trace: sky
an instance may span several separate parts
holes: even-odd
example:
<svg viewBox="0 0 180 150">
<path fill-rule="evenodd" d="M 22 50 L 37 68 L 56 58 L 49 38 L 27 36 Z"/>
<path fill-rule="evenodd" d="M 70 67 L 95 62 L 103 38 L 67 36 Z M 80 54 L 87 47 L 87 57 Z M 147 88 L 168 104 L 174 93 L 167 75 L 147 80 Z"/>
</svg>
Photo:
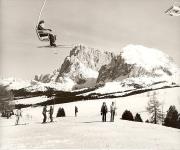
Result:
<svg viewBox="0 0 180 150">
<path fill-rule="evenodd" d="M 44 19 L 47 27 L 53 29 L 57 36 L 56 44 L 68 45 L 81 43 L 90 47 L 111 51 L 117 53 L 125 46 L 129 44 L 139 44 L 148 47 L 158 49 L 166 53 L 173 58 L 176 63 L 180 66 L 180 17 L 172 17 L 165 14 L 163 12 L 172 5 L 172 0 L 89 0 L 48 0 L 44 8 L 41 19 Z M 0 11 L 0 64 L 1 69 L 0 74 L 1 78 L 6 78 L 11 77 L 20 78 L 26 80 L 31 80 L 36 75 L 51 73 L 56 69 L 60 67 L 66 56 L 68 56 L 71 49 L 69 48 L 40 48 L 38 47 L 48 45 L 49 43 L 39 41 L 36 35 L 35 30 L 39 13 L 43 0 L 1 0 Z M 53 53 L 57 50 L 57 54 Z"/>
</svg>

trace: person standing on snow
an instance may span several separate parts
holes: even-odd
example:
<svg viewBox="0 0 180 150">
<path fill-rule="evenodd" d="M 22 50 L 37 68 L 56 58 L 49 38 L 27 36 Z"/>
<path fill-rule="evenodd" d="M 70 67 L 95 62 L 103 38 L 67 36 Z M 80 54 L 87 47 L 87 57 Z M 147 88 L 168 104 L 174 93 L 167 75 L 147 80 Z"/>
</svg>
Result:
<svg viewBox="0 0 180 150">
<path fill-rule="evenodd" d="M 16 114 L 16 121 L 15 125 L 18 125 L 19 123 L 20 117 L 22 117 L 22 112 L 20 106 L 17 110 L 15 116 Z"/>
<path fill-rule="evenodd" d="M 50 122 L 53 122 L 53 113 L 54 111 L 53 106 L 50 106 L 49 114 Z"/>
<path fill-rule="evenodd" d="M 108 111 L 107 106 L 105 102 L 103 102 L 103 104 L 101 108 L 102 121 L 105 122 L 106 122 L 106 115 Z"/>
<path fill-rule="evenodd" d="M 114 102 L 113 101 L 110 107 L 111 118 L 110 119 L 111 122 L 114 122 L 114 119 L 116 107 Z"/>
<path fill-rule="evenodd" d="M 43 122 L 41 123 L 46 123 L 47 115 L 46 114 L 47 110 L 47 106 L 45 105 L 43 108 L 43 113 L 42 111 L 43 117 Z"/>
<path fill-rule="evenodd" d="M 75 105 L 75 117 L 77 117 L 78 109 L 77 105 L 76 107 Z"/>
</svg>

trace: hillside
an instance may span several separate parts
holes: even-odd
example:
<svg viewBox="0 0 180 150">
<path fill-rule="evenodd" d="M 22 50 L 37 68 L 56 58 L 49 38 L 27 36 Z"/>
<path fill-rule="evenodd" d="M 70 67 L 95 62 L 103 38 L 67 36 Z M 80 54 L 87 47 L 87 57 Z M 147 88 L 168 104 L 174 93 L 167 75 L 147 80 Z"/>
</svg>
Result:
<svg viewBox="0 0 180 150">
<path fill-rule="evenodd" d="M 115 101 L 118 108 L 118 114 L 122 114 L 122 112 L 126 109 L 130 110 L 134 113 L 147 111 L 146 110 L 146 108 L 149 97 L 153 92 L 154 91 L 148 91 L 150 92 L 146 92 L 134 95 L 121 97 L 113 98 L 100 99 L 86 100 L 85 99 L 75 102 L 67 103 L 69 102 L 64 103 L 63 100 L 69 96 L 64 95 L 64 97 L 61 97 L 60 95 L 59 102 L 61 104 L 55 105 L 55 108 L 56 112 L 59 106 L 63 106 L 67 110 L 67 114 L 71 116 L 72 115 L 74 114 L 74 105 L 78 105 L 79 108 L 81 113 L 79 114 L 84 115 L 88 113 L 89 113 L 96 116 L 97 112 L 93 110 L 98 110 L 101 106 L 103 101 L 107 102 L 108 106 L 113 101 Z M 180 110 L 180 106 L 179 108 L 180 101 L 179 96 L 180 98 L 179 88 L 180 90 L 179 86 L 174 88 L 164 89 L 157 90 L 157 98 L 159 102 L 163 103 L 164 110 L 168 109 L 170 105 L 175 105 L 177 108 L 179 112 Z M 38 97 L 22 99 L 14 101 L 16 105 L 17 104 L 32 104 L 34 105 L 39 103 L 48 101 L 50 99 L 44 96 L 39 96 L 41 97 Z M 142 115 L 143 119 L 147 119 L 147 113 L 144 113 L 140 115 Z M 53 100 L 52 98 L 52 104 L 58 100 L 58 99 Z M 73 101 L 73 97 L 70 96 L 71 101 Z M 89 110 L 87 113 L 87 107 L 89 107 L 88 110 Z"/>
<path fill-rule="evenodd" d="M 145 149 L 168 150 L 178 150 L 180 145 L 179 140 L 180 135 L 179 130 L 158 125 L 119 120 L 125 109 L 130 110 L 135 115 L 138 111 L 141 115 L 144 122 L 149 116 L 145 110 L 148 100 L 148 93 L 121 98 L 101 100 L 82 101 L 63 104 L 54 105 L 54 117 L 55 123 L 41 124 L 42 118 L 42 107 L 31 107 L 23 109 L 23 118 L 20 123 L 29 123 L 25 125 L 14 126 L 15 118 L 9 119 L 9 120 L 0 118 L 3 138 L 0 145 L 1 148 L 12 149 L 29 148 L 76 148 L 81 149 L 88 148 L 117 149 Z M 162 102 L 164 102 L 164 110 L 165 112 L 172 103 L 179 107 L 179 93 L 178 95 L 179 88 L 175 88 L 171 89 L 159 90 L 158 99 Z M 100 109 L 103 101 L 107 103 L 108 109 L 112 101 L 116 101 L 117 111 L 117 116 L 115 116 L 115 123 L 110 122 L 102 123 L 101 120 Z M 55 118 L 59 107 L 64 107 L 66 114 L 66 118 Z M 77 106 L 79 110 L 77 119 L 74 116 L 74 107 Z M 43 97 L 38 97 L 35 100 L 47 100 Z M 33 103 L 33 99 L 29 99 L 29 102 Z M 109 121 L 109 113 L 106 119 Z M 28 99 L 23 101 L 28 101 Z"/>
</svg>

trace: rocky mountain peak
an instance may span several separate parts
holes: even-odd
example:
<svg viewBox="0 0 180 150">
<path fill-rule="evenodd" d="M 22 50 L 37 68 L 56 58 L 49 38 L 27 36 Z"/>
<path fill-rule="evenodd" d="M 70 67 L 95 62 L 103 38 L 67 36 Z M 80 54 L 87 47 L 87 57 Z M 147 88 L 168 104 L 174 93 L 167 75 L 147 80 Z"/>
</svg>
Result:
<svg viewBox="0 0 180 150">
<path fill-rule="evenodd" d="M 129 45 L 125 47 L 124 47 L 121 52 L 117 57 L 113 57 L 110 64 L 102 66 L 99 72 L 99 77 L 98 75 L 97 83 L 104 83 L 108 81 L 112 81 L 116 80 L 117 81 L 121 81 L 126 78 L 137 78 L 146 76 L 147 77 L 170 77 L 170 78 L 176 74 L 177 74 L 178 70 L 177 66 L 176 66 L 171 57 L 159 50 L 145 47 L 140 45 Z"/>
<path fill-rule="evenodd" d="M 60 74 L 62 75 L 71 71 L 73 71 L 70 69 L 74 69 L 74 71 L 78 71 L 82 65 L 85 67 L 92 69 L 96 71 L 98 71 L 101 67 L 102 65 L 107 64 L 109 63 L 114 55 L 113 53 L 109 52 L 101 51 L 93 48 L 85 47 L 87 46 L 78 45 L 80 46 L 76 46 L 70 51 L 70 55 L 66 57 L 62 65 L 60 70 Z"/>
<path fill-rule="evenodd" d="M 130 86 L 132 82 L 138 84 L 142 84 L 141 81 L 143 81 L 143 85 L 151 85 L 155 82 L 162 82 L 175 83 L 180 84 L 180 70 L 169 56 L 161 51 L 154 49 L 138 45 L 129 45 L 123 48 L 120 54 L 116 55 L 111 52 L 103 51 L 85 46 L 81 45 L 76 45 L 78 46 L 73 47 L 68 56 L 64 60 L 61 66 L 52 73 L 47 74 L 38 76 L 35 76 L 34 81 L 30 82 L 18 81 L 12 78 L 7 80 L 0 81 L 1 84 L 10 88 L 11 89 L 18 89 L 25 88 L 31 91 L 36 91 L 40 90 L 43 91 L 47 89 L 46 87 L 50 87 L 54 88 L 58 90 L 68 90 L 85 88 L 92 87 L 100 83 L 112 82 L 116 82 L 123 83 L 123 87 L 127 82 Z"/>
<path fill-rule="evenodd" d="M 35 80 L 39 82 L 48 83 L 53 82 L 60 83 L 64 84 L 69 83 L 70 86 L 75 86 L 73 85 L 87 87 L 93 86 L 97 83 L 96 82 L 99 72 L 98 72 L 102 65 L 109 64 L 114 56 L 114 54 L 110 52 L 100 50 L 92 48 L 82 45 L 78 45 L 73 47 L 69 54 L 64 60 L 64 61 L 61 66 L 60 69 L 55 70 L 53 73 L 44 75 L 36 76 L 35 75 Z"/>
</svg>

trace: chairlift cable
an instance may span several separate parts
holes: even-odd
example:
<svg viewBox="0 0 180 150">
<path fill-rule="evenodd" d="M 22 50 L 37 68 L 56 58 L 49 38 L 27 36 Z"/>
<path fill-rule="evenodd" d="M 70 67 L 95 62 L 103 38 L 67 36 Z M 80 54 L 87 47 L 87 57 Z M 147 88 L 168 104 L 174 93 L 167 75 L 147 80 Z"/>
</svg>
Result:
<svg viewBox="0 0 180 150">
<path fill-rule="evenodd" d="M 40 36 L 38 29 L 39 22 L 42 15 L 43 10 L 45 6 L 47 0 L 44 0 L 41 8 L 39 14 L 36 27 L 36 33 L 38 37 L 39 40 L 42 41 L 49 41 L 49 37 L 47 36 L 43 38 Z"/>
<path fill-rule="evenodd" d="M 41 7 L 38 19 L 37 24 L 38 24 L 41 17 L 42 13 L 43 10 L 47 0 L 44 0 L 42 7 Z"/>
<path fill-rule="evenodd" d="M 37 22 L 36 29 L 35 27 L 36 33 L 37 35 L 39 40 L 42 41 L 49 41 L 49 37 L 48 36 L 43 38 L 43 37 L 40 36 L 38 29 L 39 22 L 42 15 L 43 10 L 46 4 L 47 0 L 44 0 L 40 10 Z M 70 47 L 72 47 L 72 45 L 59 45 L 56 47 L 60 46 L 58 47 L 65 46 L 66 48 Z M 46 47 L 48 46 L 43 46 Z M 68 46 L 69 47 L 67 47 L 67 46 Z"/>
</svg>

